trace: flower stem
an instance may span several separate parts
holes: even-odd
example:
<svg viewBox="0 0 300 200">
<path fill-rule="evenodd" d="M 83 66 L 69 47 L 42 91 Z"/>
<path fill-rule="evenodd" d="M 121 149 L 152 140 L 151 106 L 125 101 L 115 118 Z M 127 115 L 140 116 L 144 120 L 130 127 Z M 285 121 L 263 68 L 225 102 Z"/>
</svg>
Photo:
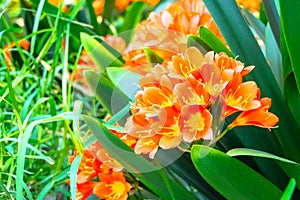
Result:
<svg viewBox="0 0 300 200">
<path fill-rule="evenodd" d="M 213 143 L 215 143 L 219 141 L 225 134 L 233 128 L 232 126 L 228 125 L 224 131 L 222 131 L 222 133 L 218 135 L 215 139 L 215 140 L 212 141 L 209 145 L 209 146 Z"/>
</svg>

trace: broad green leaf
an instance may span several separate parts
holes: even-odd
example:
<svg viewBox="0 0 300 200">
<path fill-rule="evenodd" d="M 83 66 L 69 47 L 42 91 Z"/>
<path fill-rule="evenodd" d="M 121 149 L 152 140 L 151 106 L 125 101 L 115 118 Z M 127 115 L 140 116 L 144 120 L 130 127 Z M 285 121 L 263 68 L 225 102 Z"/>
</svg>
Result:
<svg viewBox="0 0 300 200">
<path fill-rule="evenodd" d="M 199 174 L 195 168 L 191 160 L 190 155 L 189 153 L 184 153 L 178 149 L 176 148 L 177 149 L 163 150 L 158 150 L 156 157 L 162 164 L 175 173 L 181 178 L 200 192 L 203 196 L 207 197 L 202 199 L 219 200 L 224 198 L 210 186 Z"/>
<path fill-rule="evenodd" d="M 139 80 L 141 77 L 142 76 L 133 72 L 122 68 L 115 67 L 111 67 L 106 69 L 108 76 L 115 86 L 121 90 L 126 96 L 132 100 L 134 100 L 134 95 L 136 91 L 141 90 L 141 89 L 139 86 Z"/>
<path fill-rule="evenodd" d="M 234 55 L 246 65 L 255 65 L 256 67 L 251 73 L 246 76 L 247 79 L 254 80 L 261 89 L 262 96 L 269 96 L 272 100 L 272 106 L 270 110 L 278 116 L 280 120 L 278 128 L 274 130 L 275 137 L 271 140 L 278 140 L 281 145 L 282 151 L 287 157 L 299 162 L 300 160 L 300 146 L 297 141 L 300 141 L 300 130 L 290 112 L 287 106 L 275 79 L 270 69 L 262 52 L 249 28 L 245 22 L 234 0 L 222 1 L 224 0 L 203 0 L 222 33 Z M 269 131 L 261 130 L 262 134 L 267 134 Z M 242 38 L 238 40 L 237 38 Z"/>
<path fill-rule="evenodd" d="M 283 92 L 283 78 L 282 59 L 280 51 L 278 46 L 275 40 L 274 36 L 272 32 L 269 24 L 267 24 L 265 34 L 266 34 L 265 38 L 266 53 L 266 57 L 269 62 L 271 70 L 282 92 Z"/>
<path fill-rule="evenodd" d="M 284 94 L 286 98 L 287 103 L 295 119 L 300 119 L 300 108 L 299 104 L 300 100 L 300 95 L 297 91 L 297 87 L 295 78 L 294 73 L 292 73 L 286 77 L 284 83 Z M 297 122 L 298 126 L 300 126 L 300 120 L 295 121 Z"/>
<path fill-rule="evenodd" d="M 84 48 L 89 56 L 95 64 L 99 67 L 101 73 L 102 72 L 103 72 L 106 67 L 111 66 L 122 66 L 123 64 L 123 62 L 121 61 L 107 49 L 104 45 L 100 43 L 94 38 L 84 33 L 81 33 L 80 36 Z"/>
<path fill-rule="evenodd" d="M 233 149 L 227 152 L 227 155 L 232 156 L 251 156 L 256 157 L 267 158 L 275 160 L 278 164 L 286 173 L 290 178 L 293 178 L 297 180 L 297 186 L 300 190 L 300 164 L 297 163 L 293 161 L 280 157 L 270 153 L 256 150 L 252 149 L 242 148 L 235 148 L 237 149 Z"/>
<path fill-rule="evenodd" d="M 300 47 L 299 27 L 298 23 L 300 19 L 300 13 L 298 10 L 300 7 L 300 1 L 296 0 L 287 1 L 281 0 L 280 1 L 280 6 L 281 14 L 280 12 L 281 20 L 281 26 L 289 55 L 294 73 L 299 93 L 300 91 L 300 67 L 299 69 L 300 63 L 299 57 Z"/>
<path fill-rule="evenodd" d="M 200 37 L 193 35 L 188 35 L 187 38 L 187 47 L 189 47 L 193 46 L 199 49 L 203 54 L 207 53 L 207 52 L 212 50 L 208 44 L 201 39 L 200 38 Z"/>
<path fill-rule="evenodd" d="M 99 74 L 95 72 L 91 71 L 84 71 L 84 76 L 90 88 L 96 97 L 100 102 L 107 112 L 111 114 L 114 114 L 118 112 L 129 103 L 129 98 L 124 94 L 116 87 L 114 85 L 112 81 L 108 78 L 106 74 Z M 124 121 L 126 119 L 123 119 L 123 123 Z"/>
<path fill-rule="evenodd" d="M 280 200 L 290 200 L 292 197 L 295 189 L 296 183 L 295 179 L 291 179 L 286 188 L 284 192 L 283 193 L 282 198 L 281 196 Z"/>
<path fill-rule="evenodd" d="M 282 61 L 283 75 L 283 79 L 284 79 L 293 72 L 292 66 L 290 58 L 286 44 L 285 35 L 283 34 L 283 30 L 281 29 L 280 45 L 280 49 L 282 57 Z"/>
<path fill-rule="evenodd" d="M 163 199 L 170 199 L 171 193 L 173 193 L 175 199 L 195 199 L 194 197 L 177 183 L 173 180 L 169 178 L 167 181 L 168 183 L 164 179 L 161 174 L 163 169 L 159 169 L 144 158 L 139 155 L 135 154 L 132 149 L 122 142 L 118 137 L 113 134 L 102 124 L 101 124 L 96 120 L 88 116 L 83 116 L 84 120 L 104 149 L 115 159 L 122 164 L 125 169 L 131 173 L 149 188 Z M 170 184 L 171 192 L 166 185 L 166 184 Z"/>
<path fill-rule="evenodd" d="M 146 6 L 146 3 L 142 2 L 134 2 L 129 6 L 127 7 L 125 15 L 124 23 L 121 28 L 120 31 L 121 32 L 120 36 L 125 36 L 123 37 L 127 44 L 132 40 L 132 39 L 136 25 L 141 21 L 143 15 L 142 14 Z"/>
<path fill-rule="evenodd" d="M 257 200 L 262 199 L 262 200 L 269 199 L 278 199 L 281 197 L 282 193 L 278 188 L 261 175 L 240 161 L 234 158 L 232 158 L 224 153 L 212 148 L 205 146 L 199 145 L 195 145 L 192 147 L 191 156 L 192 160 L 196 168 L 202 177 L 215 189 L 227 199 L 253 199 Z M 260 189 L 258 191 L 257 186 L 259 185 Z"/>
<path fill-rule="evenodd" d="M 262 0 L 265 10 L 267 17 L 271 27 L 273 33 L 278 46 L 280 46 L 280 20 L 278 11 L 276 7 L 275 1 L 266 0 Z"/>
<path fill-rule="evenodd" d="M 218 53 L 223 52 L 224 52 L 229 56 L 233 57 L 232 53 L 228 50 L 228 49 L 218 37 L 208 29 L 204 27 L 200 27 L 200 39 L 201 39 L 214 51 Z"/>
<path fill-rule="evenodd" d="M 265 41 L 265 27 L 264 23 L 254 16 L 253 15 L 248 9 L 246 9 L 242 8 L 241 11 L 242 15 L 243 15 L 250 26 L 252 27 L 259 37 L 260 38 L 264 41 Z"/>
<path fill-rule="evenodd" d="M 147 59 L 152 66 L 155 66 L 157 64 L 161 64 L 163 61 L 163 59 L 152 50 L 150 48 L 146 47 L 144 49 Z"/>
<path fill-rule="evenodd" d="M 226 153 L 228 155 L 232 157 L 235 156 L 252 156 L 259 157 L 268 158 L 276 160 L 287 163 L 294 164 L 298 164 L 295 162 L 290 160 L 274 155 L 267 152 L 252 149 L 244 148 L 234 148 L 236 149 L 232 149 Z"/>
</svg>

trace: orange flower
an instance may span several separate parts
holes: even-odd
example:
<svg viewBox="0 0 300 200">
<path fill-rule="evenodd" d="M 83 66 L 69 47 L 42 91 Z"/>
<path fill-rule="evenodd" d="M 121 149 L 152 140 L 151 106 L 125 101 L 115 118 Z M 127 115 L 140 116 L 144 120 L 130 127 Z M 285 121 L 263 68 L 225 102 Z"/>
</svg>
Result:
<svg viewBox="0 0 300 200">
<path fill-rule="evenodd" d="M 11 64 L 12 59 L 10 51 L 11 51 L 11 48 L 15 47 L 15 43 L 13 42 L 12 42 L 7 46 L 6 46 L 3 48 L 4 60 L 10 72 L 12 69 L 12 62 Z M 26 40 L 20 40 L 18 43 L 20 46 L 21 47 L 27 51 L 28 51 L 30 46 L 30 42 Z"/>
<path fill-rule="evenodd" d="M 100 15 L 103 11 L 104 6 L 105 2 L 105 0 L 94 0 L 92 4 L 92 5 L 94 9 L 94 11 L 96 15 Z"/>
<path fill-rule="evenodd" d="M 260 10 L 260 5 L 262 1 L 260 0 L 236 0 L 237 4 L 242 7 L 245 8 L 249 9 L 252 12 L 258 14 Z"/>
<path fill-rule="evenodd" d="M 77 184 L 82 184 L 96 177 L 98 174 L 102 172 L 102 163 L 93 156 L 88 150 L 84 150 L 80 164 L 78 169 L 77 178 Z M 69 161 L 71 164 L 76 156 L 76 151 L 75 154 L 69 158 Z"/>
<path fill-rule="evenodd" d="M 215 119 L 221 121 L 226 117 L 237 112 L 242 112 L 238 118 L 230 125 L 232 127 L 246 125 L 253 125 L 265 128 L 269 128 L 273 126 L 278 122 L 278 118 L 274 114 L 267 112 L 271 104 L 266 98 L 260 99 L 260 91 L 254 81 L 242 82 L 242 78 L 255 67 L 251 66 L 244 67 L 244 64 L 234 59 L 229 57 L 224 53 L 216 54 L 209 52 L 204 55 L 196 48 L 190 46 L 184 54 L 173 55 L 171 62 L 159 64 L 154 67 L 151 72 L 147 74 L 140 79 L 140 84 L 141 90 L 135 94 L 135 102 L 131 107 L 132 114 L 127 120 L 125 127 L 126 133 L 131 136 L 138 139 L 134 149 L 137 154 L 149 154 L 149 158 L 153 158 L 158 148 L 169 149 L 177 147 L 182 141 L 190 143 L 202 139 L 210 139 L 218 133 L 213 133 L 212 125 L 214 118 L 212 114 L 214 106 L 222 106 L 219 115 Z"/>
<path fill-rule="evenodd" d="M 77 183 L 76 186 L 77 189 L 76 194 L 76 199 L 84 200 L 88 198 L 92 193 L 93 195 L 93 191 L 96 186 L 97 186 L 98 182 L 90 181 L 80 184 Z"/>
<path fill-rule="evenodd" d="M 117 9 L 122 11 L 123 9 L 124 11 L 126 7 L 130 4 L 131 0 L 115 0 L 115 5 Z"/>
<path fill-rule="evenodd" d="M 239 111 L 245 111 L 255 109 L 261 106 L 261 104 L 257 97 L 258 92 L 258 88 L 255 82 L 253 81 L 249 81 L 247 82 L 241 83 L 237 85 L 234 87 L 229 88 L 227 92 L 226 93 L 225 101 L 227 106 L 229 107 L 226 116 L 228 116 L 233 113 Z"/>
<path fill-rule="evenodd" d="M 133 69 L 137 66 L 143 65 L 147 62 L 144 51 L 136 51 L 143 47 L 148 47 L 161 57 L 167 62 L 171 60 L 173 55 L 180 53 L 184 53 L 186 49 L 186 35 L 190 34 L 197 35 L 199 34 L 199 28 L 203 26 L 209 29 L 214 33 L 225 43 L 224 39 L 205 6 L 202 0 L 182 0 L 171 4 L 166 10 L 158 13 L 151 12 L 147 19 L 137 26 L 135 34 L 136 40 L 129 45 L 125 54 L 128 54 L 133 51 L 135 52 L 135 56 L 122 56 L 126 63 L 126 67 L 129 69 Z M 139 57 L 137 58 L 143 58 L 142 62 L 138 62 L 130 63 L 130 59 Z"/>
<path fill-rule="evenodd" d="M 181 123 L 180 128 L 181 126 L 181 131 L 183 135 L 183 139 L 188 142 L 190 142 L 198 140 L 204 137 L 208 132 L 211 127 L 212 123 L 212 116 L 210 112 L 208 110 L 201 106 L 195 105 L 185 105 L 182 109 L 182 113 L 180 121 Z"/>
<path fill-rule="evenodd" d="M 114 172 L 111 174 L 101 174 L 100 173 L 99 178 L 101 182 L 97 184 L 94 188 L 93 193 L 97 195 L 99 198 L 107 200 L 126 200 L 128 197 L 128 192 L 130 191 L 131 187 L 129 183 L 127 183 L 125 178 L 122 172 Z"/>
<path fill-rule="evenodd" d="M 195 56 L 192 55 L 193 50 L 187 50 L 186 57 L 177 55 L 173 57 L 172 62 L 166 63 L 166 66 L 156 65 L 150 73 L 140 79 L 140 85 L 142 90 L 136 93 L 135 97 L 136 101 L 131 107 L 132 113 L 125 124 L 125 128 L 128 134 L 137 138 L 137 143 L 135 147 L 135 152 L 139 154 L 149 154 L 149 158 L 153 158 L 158 148 L 169 149 L 177 147 L 182 141 L 191 142 L 205 137 L 210 130 L 212 122 L 212 116 L 207 109 L 211 102 L 211 98 L 208 89 L 213 82 L 220 83 L 220 77 L 215 80 L 209 72 L 209 79 L 205 79 L 207 75 L 204 73 L 198 81 L 194 76 L 192 81 L 188 81 L 190 77 L 195 70 L 203 68 L 206 72 L 206 62 L 214 62 L 210 55 L 202 55 L 199 51 L 195 54 L 199 56 L 201 62 L 197 61 Z M 191 62 L 195 60 L 195 63 Z M 215 65 L 217 71 L 218 69 Z"/>
<path fill-rule="evenodd" d="M 269 98 L 263 98 L 261 99 L 260 100 L 261 106 L 255 109 L 242 112 L 229 126 L 233 128 L 233 127 L 251 125 L 257 126 L 263 128 L 268 128 L 268 129 L 272 128 L 277 124 L 279 120 L 277 116 L 272 113 L 268 112 L 268 110 L 271 106 L 271 99 Z"/>
</svg>

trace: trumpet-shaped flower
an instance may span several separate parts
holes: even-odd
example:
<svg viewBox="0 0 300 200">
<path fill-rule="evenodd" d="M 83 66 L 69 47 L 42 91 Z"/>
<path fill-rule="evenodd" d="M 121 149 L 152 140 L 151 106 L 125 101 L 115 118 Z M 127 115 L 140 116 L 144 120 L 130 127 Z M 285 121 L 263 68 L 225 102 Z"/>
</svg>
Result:
<svg viewBox="0 0 300 200">
<path fill-rule="evenodd" d="M 222 107 L 216 120 L 220 121 L 232 114 L 238 112 L 242 112 L 240 115 L 230 126 L 254 125 L 266 128 L 272 127 L 278 122 L 278 118 L 273 114 L 268 112 L 271 103 L 264 98 L 260 100 L 260 91 L 254 81 L 242 82 L 242 78 L 251 71 L 254 67 L 250 66 L 245 67 L 244 64 L 230 57 L 224 53 L 216 54 L 209 52 L 203 55 L 200 51 L 193 47 L 191 47 L 183 54 L 174 55 L 170 61 L 155 66 L 152 71 L 141 78 L 140 81 L 141 90 L 135 94 L 135 101 L 131 107 L 132 114 L 127 120 L 125 127 L 127 134 L 137 139 L 136 145 L 134 149 L 137 154 L 149 154 L 149 158 L 153 158 L 158 148 L 169 149 L 179 146 L 181 142 L 186 142 L 190 143 L 202 139 L 213 139 L 213 130 L 212 126 L 214 118 L 212 110 L 215 106 Z"/>
<path fill-rule="evenodd" d="M 233 127 L 251 125 L 257 126 L 263 128 L 269 128 L 267 129 L 273 128 L 277 124 L 279 120 L 277 116 L 275 114 L 268 112 L 268 110 L 271 106 L 271 99 L 269 98 L 264 98 L 260 99 L 261 106 L 258 107 L 258 108 L 242 112 L 229 126 L 233 128 Z"/>
<path fill-rule="evenodd" d="M 99 183 L 94 187 L 93 192 L 97 196 L 102 199 L 109 200 L 126 200 L 128 196 L 128 192 L 130 191 L 131 187 L 129 183 L 127 183 L 125 178 L 122 172 L 114 172 L 110 174 L 104 174 L 104 173 L 99 175 L 100 183 Z"/>
</svg>

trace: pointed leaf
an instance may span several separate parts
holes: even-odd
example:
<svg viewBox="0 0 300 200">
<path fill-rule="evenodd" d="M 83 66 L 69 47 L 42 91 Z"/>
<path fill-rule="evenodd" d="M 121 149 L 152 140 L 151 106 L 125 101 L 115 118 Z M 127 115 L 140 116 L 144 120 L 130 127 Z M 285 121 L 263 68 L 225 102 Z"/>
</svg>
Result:
<svg viewBox="0 0 300 200">
<path fill-rule="evenodd" d="M 286 188 L 280 200 L 287 200 L 292 199 L 293 194 L 295 189 L 296 183 L 295 179 L 291 179 Z"/>
<path fill-rule="evenodd" d="M 169 199 L 171 194 L 167 187 L 164 179 L 161 175 L 161 169 L 159 169 L 144 158 L 139 155 L 135 154 L 132 149 L 125 144 L 116 136 L 109 131 L 104 125 L 99 123 L 94 119 L 88 116 L 83 116 L 83 117 L 89 128 L 90 128 L 94 135 L 106 151 L 115 159 L 122 164 L 125 169 L 131 173 L 153 191 L 163 199 Z M 176 199 L 195 199 L 193 196 L 172 179 L 167 179 L 168 182 Z"/>
<path fill-rule="evenodd" d="M 111 66 L 122 66 L 123 64 L 123 62 L 121 61 L 114 55 L 101 43 L 99 43 L 96 39 L 91 36 L 90 36 L 85 33 L 81 33 L 80 36 L 84 48 L 89 56 L 95 64 L 99 67 L 101 73 L 102 72 L 103 72 L 106 67 Z M 122 54 L 118 55 L 121 56 L 121 55 Z"/>
<path fill-rule="evenodd" d="M 300 19 L 300 13 L 298 10 L 300 6 L 300 1 L 296 0 L 287 1 L 281 0 L 280 0 L 281 20 L 281 25 L 290 58 L 293 70 L 295 73 L 295 77 L 299 93 L 300 91 L 300 67 L 299 69 L 300 63 L 299 56 L 298 52 L 300 52 L 300 46 L 299 27 L 298 23 Z"/>
<path fill-rule="evenodd" d="M 127 96 L 125 95 L 116 87 L 114 85 L 108 77 L 104 74 L 99 74 L 95 72 L 91 71 L 84 71 L 84 76 L 90 88 L 96 97 L 97 98 L 108 113 L 113 114 L 117 113 L 130 102 Z M 123 118 L 121 121 L 122 123 L 127 118 Z"/>
<path fill-rule="evenodd" d="M 287 102 L 288 105 L 295 119 L 300 119 L 300 108 L 299 104 L 300 100 L 300 95 L 297 91 L 297 87 L 295 78 L 294 73 L 290 73 L 285 79 L 284 84 L 284 92 Z M 300 126 L 300 120 L 295 121 L 297 122 L 298 126 Z"/>
<path fill-rule="evenodd" d="M 252 149 L 242 148 L 235 148 L 237 149 L 233 149 L 227 152 L 227 155 L 232 156 L 251 156 L 258 157 L 267 158 L 275 160 L 278 164 L 286 173 L 290 178 L 293 178 L 297 180 L 297 186 L 300 190 L 300 164 L 299 164 L 295 162 L 278 156 L 265 152 Z"/>
<path fill-rule="evenodd" d="M 189 47 L 193 46 L 199 49 L 203 54 L 208 52 L 212 50 L 208 44 L 201 39 L 200 38 L 200 37 L 192 35 L 188 35 L 187 38 L 187 47 Z"/>
<path fill-rule="evenodd" d="M 266 34 L 265 38 L 266 38 L 265 42 L 266 50 L 266 56 L 268 60 L 270 63 L 270 69 L 271 69 L 276 80 L 282 92 L 283 92 L 283 78 L 282 59 L 280 51 L 270 27 L 269 23 L 266 28 L 265 34 Z"/>
<path fill-rule="evenodd" d="M 280 46 L 280 23 L 279 14 L 275 4 L 275 1 L 266 0 L 262 0 L 265 10 L 267 17 L 271 27 L 273 33 L 278 46 Z"/>
<path fill-rule="evenodd" d="M 123 36 L 124 40 L 128 43 L 130 42 L 133 36 L 135 27 L 141 20 L 143 15 L 142 14 L 145 9 L 146 5 L 146 3 L 142 2 L 133 2 L 127 9 L 125 15 L 124 23 L 121 28 L 120 30 L 121 34 L 119 35 Z"/>
<path fill-rule="evenodd" d="M 265 41 L 265 26 L 262 21 L 261 21 L 257 18 L 251 13 L 249 13 L 251 12 L 247 9 L 242 8 L 241 11 L 241 12 L 250 26 L 254 29 L 258 36 L 264 41 Z"/>
<path fill-rule="evenodd" d="M 126 96 L 132 100 L 134 100 L 134 95 L 136 91 L 141 90 L 139 86 L 139 80 L 141 77 L 142 76 L 133 72 L 122 68 L 115 67 L 111 67 L 106 69 L 108 75 L 110 79 L 116 87 L 120 89 Z"/>
<path fill-rule="evenodd" d="M 201 39 L 208 44 L 208 45 L 211 49 L 217 53 L 224 52 L 229 56 L 233 57 L 233 55 L 228 49 L 217 36 L 208 29 L 204 27 L 200 27 L 200 39 Z"/>
<path fill-rule="evenodd" d="M 232 158 L 224 153 L 209 147 L 200 145 L 195 145 L 192 147 L 191 156 L 192 160 L 196 168 L 202 177 L 215 189 L 227 199 L 257 199 L 255 200 L 263 199 L 279 199 L 282 194 L 282 192 L 275 186 L 261 175 L 243 163 L 236 159 Z M 257 188 L 258 184 L 260 187 L 259 191 Z"/>
<path fill-rule="evenodd" d="M 152 50 L 149 48 L 148 47 L 144 48 L 144 49 L 147 59 L 152 66 L 155 66 L 157 64 L 161 64 L 163 61 L 163 59 Z"/>
</svg>

